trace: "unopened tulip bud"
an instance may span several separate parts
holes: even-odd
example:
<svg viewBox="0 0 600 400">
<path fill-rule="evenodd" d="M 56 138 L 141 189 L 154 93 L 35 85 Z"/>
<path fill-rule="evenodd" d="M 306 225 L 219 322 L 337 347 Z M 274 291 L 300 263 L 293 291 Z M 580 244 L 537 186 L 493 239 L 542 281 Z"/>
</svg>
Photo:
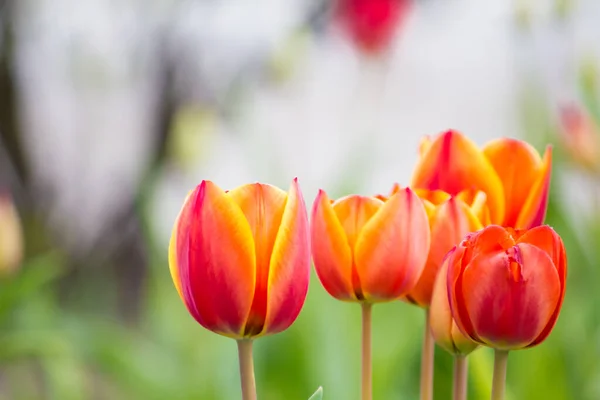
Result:
<svg viewBox="0 0 600 400">
<path fill-rule="evenodd" d="M 4 194 L 0 196 L 0 275 L 4 275 L 12 273 L 20 266 L 23 255 L 23 235 L 19 216 L 10 196 Z"/>
</svg>

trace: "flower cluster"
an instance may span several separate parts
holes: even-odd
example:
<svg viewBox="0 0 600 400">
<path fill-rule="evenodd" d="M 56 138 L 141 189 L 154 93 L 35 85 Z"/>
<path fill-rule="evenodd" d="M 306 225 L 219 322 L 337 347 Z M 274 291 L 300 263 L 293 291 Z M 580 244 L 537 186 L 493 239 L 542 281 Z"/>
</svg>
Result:
<svg viewBox="0 0 600 400">
<path fill-rule="evenodd" d="M 307 294 L 312 259 L 321 284 L 334 299 L 361 304 L 363 315 L 363 399 L 371 399 L 370 320 L 373 304 L 402 300 L 424 308 L 426 321 L 422 360 L 421 399 L 432 399 L 433 340 L 466 367 L 466 355 L 482 345 L 496 350 L 496 367 L 492 398 L 501 399 L 504 385 L 507 351 L 532 347 L 544 341 L 556 323 L 565 293 L 566 256 L 562 240 L 553 229 L 543 224 L 547 207 L 551 168 L 551 147 L 542 156 L 528 143 L 513 139 L 498 139 L 481 148 L 459 132 L 449 131 L 422 141 L 419 158 L 409 188 L 395 184 L 389 195 L 349 195 L 332 201 L 322 189 L 313 203 L 311 222 L 296 178 L 287 192 L 265 183 L 247 184 L 226 192 L 210 181 L 204 181 L 188 194 L 174 226 L 169 252 L 169 264 L 175 287 L 190 314 L 205 328 L 238 341 L 244 399 L 256 399 L 251 347 L 252 339 L 286 330 L 297 318 Z M 465 398 L 466 375 L 457 373 L 454 398 Z"/>
</svg>

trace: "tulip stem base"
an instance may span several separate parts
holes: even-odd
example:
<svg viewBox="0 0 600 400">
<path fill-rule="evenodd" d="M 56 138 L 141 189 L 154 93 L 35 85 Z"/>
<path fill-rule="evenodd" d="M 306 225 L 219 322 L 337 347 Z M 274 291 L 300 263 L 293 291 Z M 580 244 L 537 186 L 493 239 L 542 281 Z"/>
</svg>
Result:
<svg viewBox="0 0 600 400">
<path fill-rule="evenodd" d="M 242 339 L 237 341 L 238 349 L 239 363 L 241 383 L 242 393 L 242 400 L 256 400 L 256 390 L 253 357 L 253 350 L 252 348 L 253 344 L 252 340 L 246 340 Z"/>
<path fill-rule="evenodd" d="M 362 384 L 361 388 L 362 392 L 362 400 L 372 400 L 372 365 L 371 342 L 372 314 L 372 304 L 364 303 L 362 305 Z"/>
<path fill-rule="evenodd" d="M 505 396 L 505 387 L 507 366 L 508 356 L 509 352 L 505 350 L 495 350 L 493 379 L 491 400 L 504 400 Z"/>
<path fill-rule="evenodd" d="M 420 392 L 420 400 L 432 400 L 433 396 L 434 360 L 434 343 L 430 328 L 430 313 L 427 309 L 425 316 L 425 324 L 421 357 L 421 369 Z"/>
<path fill-rule="evenodd" d="M 468 364 L 467 357 L 460 355 L 456 355 L 454 359 L 454 372 L 453 395 L 453 400 L 467 400 L 467 390 L 468 368 Z"/>
</svg>

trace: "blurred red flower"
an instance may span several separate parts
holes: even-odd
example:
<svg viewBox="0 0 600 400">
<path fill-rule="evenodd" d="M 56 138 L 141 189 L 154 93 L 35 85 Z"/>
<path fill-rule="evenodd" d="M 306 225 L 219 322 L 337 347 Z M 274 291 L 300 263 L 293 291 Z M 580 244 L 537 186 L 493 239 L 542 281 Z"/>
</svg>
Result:
<svg viewBox="0 0 600 400">
<path fill-rule="evenodd" d="M 373 55 L 378 54 L 385 50 L 389 45 L 397 28 L 402 24 L 411 6 L 411 0 L 338 0 L 336 15 L 341 24 L 361 51 Z"/>
</svg>

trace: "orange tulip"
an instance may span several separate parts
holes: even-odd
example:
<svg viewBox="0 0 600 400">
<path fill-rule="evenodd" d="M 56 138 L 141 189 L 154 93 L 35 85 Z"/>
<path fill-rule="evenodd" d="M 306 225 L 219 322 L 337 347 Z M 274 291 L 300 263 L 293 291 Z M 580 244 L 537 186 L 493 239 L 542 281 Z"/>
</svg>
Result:
<svg viewBox="0 0 600 400">
<path fill-rule="evenodd" d="M 484 226 L 479 220 L 484 218 L 487 209 L 485 205 L 486 197 L 483 192 L 479 192 L 477 196 L 471 197 L 469 205 L 461 199 L 468 197 L 463 194 L 453 197 L 442 191 L 436 191 L 416 190 L 415 192 L 423 201 L 428 215 L 431 234 L 431 244 L 425 268 L 417 284 L 406 296 L 407 300 L 422 307 L 429 307 L 431 300 L 434 282 L 444 257 L 455 245 L 459 243 L 466 234 L 480 229 Z"/>
<path fill-rule="evenodd" d="M 444 262 L 441 267 L 435 281 L 430 308 L 430 321 L 431 333 L 438 345 L 451 354 L 466 356 L 478 347 L 478 344 L 462 334 L 452 316 L 449 301 L 447 287 L 447 281 L 448 263 Z"/>
<path fill-rule="evenodd" d="M 295 179 L 288 193 L 270 185 L 257 183 L 244 185 L 226 192 L 210 181 L 204 181 L 189 194 L 175 223 L 169 250 L 169 261 L 171 273 L 175 286 L 191 315 L 206 329 L 236 339 L 250 338 L 282 331 L 289 327 L 297 317 L 303 305 L 308 289 L 310 266 L 309 232 L 305 204 Z"/>
<path fill-rule="evenodd" d="M 312 214 L 311 234 L 313 259 L 317 273 L 322 284 L 330 295 L 341 300 L 371 303 L 395 300 L 404 295 L 414 287 L 423 271 L 430 244 L 430 236 L 427 215 L 422 202 L 410 189 L 406 188 L 385 199 L 353 195 L 345 197 L 332 202 L 324 191 L 320 191 L 314 203 Z"/>
<path fill-rule="evenodd" d="M 421 156 L 413 175 L 411 187 L 432 190 L 442 190 L 454 196 L 464 190 L 483 191 L 486 195 L 492 223 L 515 228 L 526 229 L 542 224 L 546 213 L 549 190 L 551 169 L 551 147 L 547 146 L 543 159 L 532 146 L 523 141 L 506 138 L 495 140 L 480 149 L 470 140 L 458 132 L 450 130 L 432 139 L 426 138 L 422 141 L 420 149 Z"/>
<path fill-rule="evenodd" d="M 529 230 L 517 231 L 492 225 L 482 230 L 470 235 L 448 255 L 447 289 L 453 317 L 462 333 L 478 343 L 504 351 L 532 347 L 542 342 L 549 335 L 555 324 L 564 298 L 567 266 L 565 249 L 561 239 L 552 228 L 544 225 Z"/>
</svg>

